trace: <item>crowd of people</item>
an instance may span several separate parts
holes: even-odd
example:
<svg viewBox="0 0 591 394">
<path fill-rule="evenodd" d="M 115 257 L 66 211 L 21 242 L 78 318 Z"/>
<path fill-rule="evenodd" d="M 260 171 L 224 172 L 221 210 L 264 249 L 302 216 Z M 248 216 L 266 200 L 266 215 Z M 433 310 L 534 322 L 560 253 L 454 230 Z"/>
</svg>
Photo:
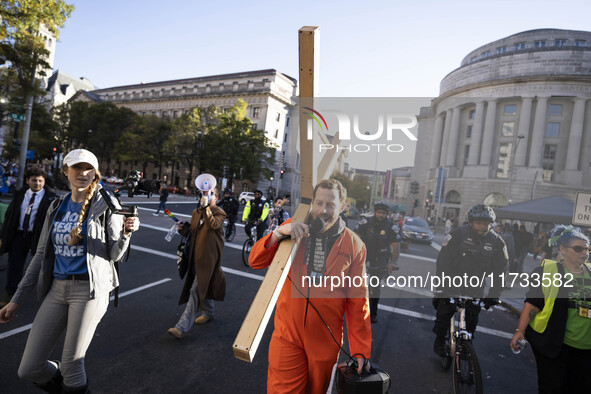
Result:
<svg viewBox="0 0 591 394">
<path fill-rule="evenodd" d="M 260 270 L 269 266 L 283 240 L 290 239 L 300 244 L 276 304 L 274 329 L 269 348 L 267 383 L 268 393 L 326 392 L 340 350 L 349 355 L 358 373 L 371 368 L 372 324 L 377 323 L 381 283 L 398 269 L 402 238 L 402 215 L 394 216 L 387 204 L 378 201 L 373 207 L 374 215 L 362 218 L 354 232 L 343 217 L 348 191 L 335 179 L 326 179 L 315 186 L 307 219 L 302 222 L 294 221 L 285 207 L 290 197 L 267 200 L 259 189 L 245 206 L 241 219 L 248 237 L 254 224 L 257 228 L 257 241 L 250 252 L 249 267 Z M 65 157 L 62 169 L 71 190 L 60 197 L 46 184 L 47 173 L 35 168 L 26 173 L 26 186 L 12 197 L 0 235 L 0 253 L 8 253 L 9 269 L 0 317 L 0 324 L 13 320 L 27 293 L 36 288 L 38 296 L 43 299 L 30 332 L 17 374 L 46 392 L 88 393 L 88 380 L 84 368 L 84 358 L 95 331 L 107 309 L 110 293 L 119 283 L 115 263 L 121 261 L 129 247 L 131 234 L 139 229 L 139 219 L 110 213 L 109 207 L 120 203 L 102 191 L 97 157 L 85 149 L 75 149 Z M 468 275 L 522 273 L 528 252 L 541 257 L 541 265 L 532 273 L 550 277 L 570 275 L 574 285 L 569 289 L 554 281 L 547 285 L 530 287 L 510 346 L 516 350 L 519 340 L 529 340 L 537 363 L 539 392 L 574 393 L 586 392 L 585 368 L 591 357 L 591 266 L 588 262 L 589 238 L 580 229 L 570 226 L 557 226 L 548 232 L 540 230 L 536 237 L 527 231 L 525 225 L 497 224 L 494 209 L 479 203 L 469 210 L 467 224 L 446 223 L 445 238 L 438 255 L 435 275 Z M 178 222 L 177 231 L 186 238 L 186 275 L 178 303 L 187 306 L 168 333 L 180 341 L 194 324 L 205 324 L 215 317 L 215 301 L 224 301 L 227 281 L 221 266 L 225 240 L 223 221 L 236 222 L 240 207 L 230 189 L 224 189 L 221 198 L 217 188 L 201 193 L 189 222 Z M 477 326 L 480 309 L 496 305 L 504 289 L 498 284 L 489 287 L 440 285 L 432 302 L 436 310 L 433 351 L 439 356 L 445 355 L 449 321 L 456 311 L 453 298 L 461 295 L 483 300 L 466 305 L 467 331 L 473 334 Z M 332 287 L 313 285 L 330 276 L 362 277 L 367 274 L 378 281 Z M 66 333 L 61 360 L 48 360 L 52 349 L 62 332 Z M 160 191 L 159 211 L 166 209 L 166 189 Z M 348 337 L 349 353 L 343 347 L 344 323 Z"/>
</svg>

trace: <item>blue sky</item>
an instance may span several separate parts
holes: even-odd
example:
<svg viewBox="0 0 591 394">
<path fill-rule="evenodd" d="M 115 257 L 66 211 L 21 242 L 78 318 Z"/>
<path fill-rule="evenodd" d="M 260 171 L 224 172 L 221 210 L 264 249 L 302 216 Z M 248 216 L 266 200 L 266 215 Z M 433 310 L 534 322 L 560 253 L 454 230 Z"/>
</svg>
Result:
<svg viewBox="0 0 591 394">
<path fill-rule="evenodd" d="M 540 28 L 590 30 L 591 1 L 437 1 L 433 0 L 401 1 L 300 1 L 296 2 L 254 1 L 124 0 L 72 1 L 76 8 L 60 35 L 55 56 L 54 68 L 76 77 L 84 76 L 100 88 L 123 85 L 272 68 L 296 78 L 298 74 L 297 31 L 304 25 L 320 26 L 320 95 L 326 97 L 403 97 L 407 96 L 426 97 L 438 95 L 440 79 L 459 66 L 462 58 L 472 50 L 487 43 L 521 31 Z"/>
</svg>

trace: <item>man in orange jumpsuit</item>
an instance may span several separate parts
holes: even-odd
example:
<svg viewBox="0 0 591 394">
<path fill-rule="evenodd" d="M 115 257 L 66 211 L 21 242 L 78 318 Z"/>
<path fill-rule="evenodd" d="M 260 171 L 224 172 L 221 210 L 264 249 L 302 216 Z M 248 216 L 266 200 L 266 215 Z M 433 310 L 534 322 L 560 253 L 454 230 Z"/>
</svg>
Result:
<svg viewBox="0 0 591 394">
<path fill-rule="evenodd" d="M 252 268 L 261 269 L 271 264 L 281 239 L 290 236 L 295 239 L 303 238 L 294 258 L 288 278 L 285 282 L 277 301 L 274 323 L 275 327 L 270 344 L 267 389 L 267 393 L 325 393 L 329 386 L 332 369 L 337 360 L 340 348 L 337 341 L 342 345 L 344 316 L 346 316 L 350 352 L 357 360 L 359 374 L 363 366 L 363 357 L 369 359 L 371 350 L 371 327 L 367 289 L 365 269 L 366 249 L 359 237 L 345 226 L 339 215 L 345 207 L 346 191 L 340 182 L 331 179 L 320 181 L 314 190 L 310 219 L 307 223 L 291 223 L 291 218 L 272 233 L 259 240 L 253 247 L 250 254 L 249 263 Z M 325 287 L 317 285 L 327 279 Z M 341 283 L 337 283 L 336 278 L 343 279 Z M 350 282 L 345 281 L 345 277 L 351 278 Z"/>
</svg>

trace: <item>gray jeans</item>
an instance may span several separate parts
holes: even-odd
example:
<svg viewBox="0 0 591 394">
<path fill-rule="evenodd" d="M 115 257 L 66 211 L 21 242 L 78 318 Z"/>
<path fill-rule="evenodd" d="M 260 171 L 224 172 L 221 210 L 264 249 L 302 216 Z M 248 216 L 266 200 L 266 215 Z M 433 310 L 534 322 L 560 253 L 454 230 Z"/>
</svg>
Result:
<svg viewBox="0 0 591 394">
<path fill-rule="evenodd" d="M 191 328 L 201 309 L 201 307 L 198 293 L 197 280 L 196 277 L 190 291 L 190 297 L 183 313 L 175 326 L 178 329 L 183 333 L 187 332 Z M 203 299 L 203 313 L 209 317 L 214 317 L 214 301 L 209 299 Z"/>
<path fill-rule="evenodd" d="M 79 280 L 59 280 L 55 279 L 34 320 L 27 342 L 18 372 L 20 378 L 40 383 L 44 383 L 50 380 L 56 372 L 56 365 L 48 361 L 51 351 L 62 333 L 66 329 L 65 339 L 60 366 L 64 385 L 70 387 L 78 387 L 86 385 L 87 381 L 84 366 L 84 358 L 97 326 L 107 309 L 109 301 L 109 293 L 99 296 L 94 299 L 90 299 L 89 281 Z"/>
</svg>

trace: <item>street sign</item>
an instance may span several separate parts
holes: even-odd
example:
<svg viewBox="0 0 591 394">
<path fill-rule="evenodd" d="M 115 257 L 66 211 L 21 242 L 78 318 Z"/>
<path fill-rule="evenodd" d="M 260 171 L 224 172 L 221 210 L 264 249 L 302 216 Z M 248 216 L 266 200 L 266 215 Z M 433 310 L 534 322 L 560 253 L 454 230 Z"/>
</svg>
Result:
<svg viewBox="0 0 591 394">
<path fill-rule="evenodd" d="M 27 150 L 26 157 L 27 160 L 34 160 L 34 150 Z"/>
<path fill-rule="evenodd" d="M 14 121 L 19 122 L 24 121 L 26 116 L 22 115 L 11 113 L 10 116 Z"/>
<path fill-rule="evenodd" d="M 591 193 L 578 192 L 577 195 L 573 215 L 572 224 L 579 226 L 591 227 Z"/>
</svg>

